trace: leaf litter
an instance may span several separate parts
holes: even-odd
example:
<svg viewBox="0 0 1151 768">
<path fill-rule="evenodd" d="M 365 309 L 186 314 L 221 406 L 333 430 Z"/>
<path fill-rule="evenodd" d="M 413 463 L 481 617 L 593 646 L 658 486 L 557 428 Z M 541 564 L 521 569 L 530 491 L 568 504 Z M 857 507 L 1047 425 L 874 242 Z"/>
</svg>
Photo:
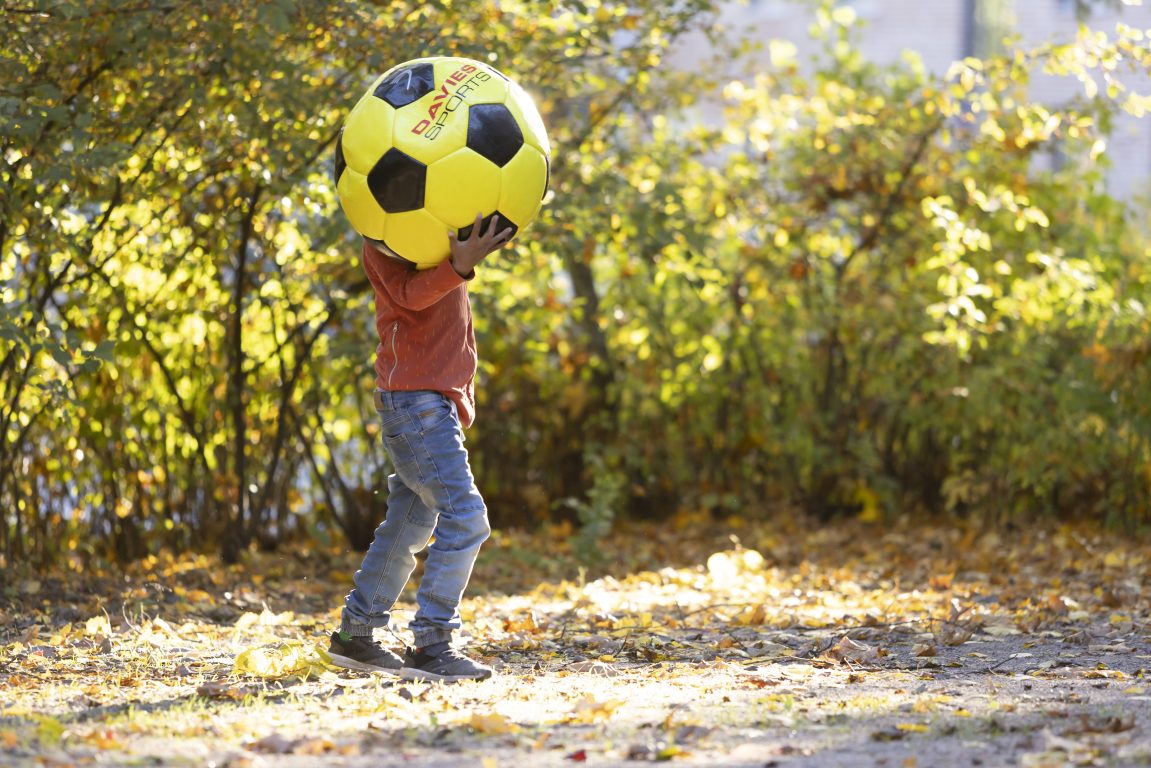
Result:
<svg viewBox="0 0 1151 768">
<path fill-rule="evenodd" d="M 7 581 L 0 609 L 0 744 L 5 765 L 129 764 L 246 766 L 535 765 L 672 763 L 734 766 L 1145 765 L 1151 762 L 1151 606 L 1147 589 L 1151 564 L 1145 542 L 1062 525 L 992 532 L 969 525 L 881 527 L 852 521 L 825 527 L 760 528 L 735 520 L 704 537 L 696 520 L 623 529 L 605 545 L 599 569 L 583 569 L 569 550 L 564 527 L 496 535 L 478 565 L 464 611 L 472 652 L 498 669 L 494 680 L 446 686 L 350 672 L 332 667 L 324 649 L 357 555 L 309 548 L 284 555 L 253 555 L 240 567 L 222 568 L 208 558 L 153 558 L 123 574 L 19 574 Z M 411 615 L 411 592 L 398 607 L 401 624 Z"/>
</svg>

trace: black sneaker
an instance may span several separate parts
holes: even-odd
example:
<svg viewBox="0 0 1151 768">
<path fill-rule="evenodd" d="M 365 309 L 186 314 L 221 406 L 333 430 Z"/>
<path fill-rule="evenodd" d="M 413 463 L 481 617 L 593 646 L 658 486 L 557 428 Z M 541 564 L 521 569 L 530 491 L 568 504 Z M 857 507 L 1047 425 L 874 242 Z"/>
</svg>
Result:
<svg viewBox="0 0 1151 768">
<path fill-rule="evenodd" d="M 404 662 L 400 656 L 384 648 L 373 637 L 352 636 L 342 640 L 339 632 L 333 632 L 328 652 L 333 664 L 340 667 L 353 670 L 373 672 L 385 672 L 398 675 Z"/>
<path fill-rule="evenodd" d="M 410 680 L 439 681 L 448 683 L 469 680 L 482 680 L 490 678 L 494 672 L 491 668 L 477 662 L 452 647 L 445 641 L 422 649 L 415 650 L 409 649 L 405 655 L 400 675 L 401 679 Z"/>
</svg>

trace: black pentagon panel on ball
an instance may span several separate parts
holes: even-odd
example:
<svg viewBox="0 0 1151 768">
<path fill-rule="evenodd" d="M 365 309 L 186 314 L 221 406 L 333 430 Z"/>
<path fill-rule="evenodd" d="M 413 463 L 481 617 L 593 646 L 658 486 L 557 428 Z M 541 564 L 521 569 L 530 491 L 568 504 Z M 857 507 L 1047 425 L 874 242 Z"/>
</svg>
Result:
<svg viewBox="0 0 1151 768">
<path fill-rule="evenodd" d="M 342 145 L 343 129 L 338 134 L 334 152 L 333 173 L 333 182 L 337 185 L 346 165 L 346 161 L 343 152 Z"/>
<path fill-rule="evenodd" d="M 519 227 L 507 217 L 497 210 L 492 214 L 483 218 L 480 227 L 480 232 L 486 232 L 491 223 L 493 217 L 500 217 L 496 227 L 497 234 L 510 227 L 512 231 L 509 240 L 513 239 L 518 231 Z M 471 237 L 475 225 L 473 223 L 458 229 L 456 237 L 460 240 L 465 240 Z"/>
<path fill-rule="evenodd" d="M 435 89 L 434 68 L 431 63 L 417 63 L 399 67 L 387 75 L 374 89 L 373 94 L 395 108 L 400 108 L 417 100 Z"/>
<path fill-rule="evenodd" d="M 509 109 L 503 104 L 480 104 L 469 107 L 467 147 L 501 167 L 507 164 L 517 153 L 524 142 L 523 134 L 515 118 Z"/>
<path fill-rule="evenodd" d="M 397 149 L 393 148 L 388 150 L 373 167 L 367 176 L 367 184 L 376 201 L 386 213 L 397 213 L 421 209 L 424 201 L 427 166 Z"/>
</svg>

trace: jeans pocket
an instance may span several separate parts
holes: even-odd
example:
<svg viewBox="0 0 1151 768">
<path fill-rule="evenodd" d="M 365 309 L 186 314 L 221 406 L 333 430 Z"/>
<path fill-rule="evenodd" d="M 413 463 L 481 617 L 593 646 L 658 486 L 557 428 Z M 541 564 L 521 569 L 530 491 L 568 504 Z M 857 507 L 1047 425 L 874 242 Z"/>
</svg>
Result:
<svg viewBox="0 0 1151 768">
<path fill-rule="evenodd" d="M 422 470 L 421 463 L 407 432 L 401 432 L 394 434 L 384 434 L 383 443 L 394 470 L 404 483 L 414 488 L 413 484 L 423 482 L 424 476 Z M 418 435 L 412 435 L 412 439 L 419 440 Z"/>
<path fill-rule="evenodd" d="M 447 421 L 452 418 L 454 407 L 453 403 L 444 396 L 440 401 L 423 405 L 415 411 L 414 416 L 416 427 L 421 434 L 425 434 L 440 427 Z"/>
<path fill-rule="evenodd" d="M 401 436 L 404 432 L 409 431 L 409 416 L 407 412 L 403 410 L 391 410 L 378 412 L 381 422 L 381 433 L 385 439 Z"/>
</svg>

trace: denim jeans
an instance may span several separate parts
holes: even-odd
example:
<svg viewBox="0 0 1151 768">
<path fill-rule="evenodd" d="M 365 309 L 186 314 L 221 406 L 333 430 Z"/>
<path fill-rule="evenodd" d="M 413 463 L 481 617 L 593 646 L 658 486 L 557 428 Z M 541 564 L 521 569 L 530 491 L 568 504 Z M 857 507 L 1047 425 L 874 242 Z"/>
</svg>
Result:
<svg viewBox="0 0 1151 768">
<path fill-rule="evenodd" d="M 345 599 L 340 629 L 353 635 L 370 635 L 373 628 L 388 626 L 394 605 L 415 569 L 417 555 L 435 537 L 428 550 L 424 573 L 417 591 L 417 611 L 409 626 L 417 648 L 450 639 L 452 632 L 462 626 L 458 608 L 481 545 L 491 533 L 486 507 L 473 479 L 464 442 L 464 436 L 454 402 L 436 391 L 376 391 L 376 407 L 382 421 L 383 441 L 395 471 L 388 479 L 389 493 L 385 520 L 377 529 L 360 569 L 354 574 L 354 587 Z"/>
</svg>

